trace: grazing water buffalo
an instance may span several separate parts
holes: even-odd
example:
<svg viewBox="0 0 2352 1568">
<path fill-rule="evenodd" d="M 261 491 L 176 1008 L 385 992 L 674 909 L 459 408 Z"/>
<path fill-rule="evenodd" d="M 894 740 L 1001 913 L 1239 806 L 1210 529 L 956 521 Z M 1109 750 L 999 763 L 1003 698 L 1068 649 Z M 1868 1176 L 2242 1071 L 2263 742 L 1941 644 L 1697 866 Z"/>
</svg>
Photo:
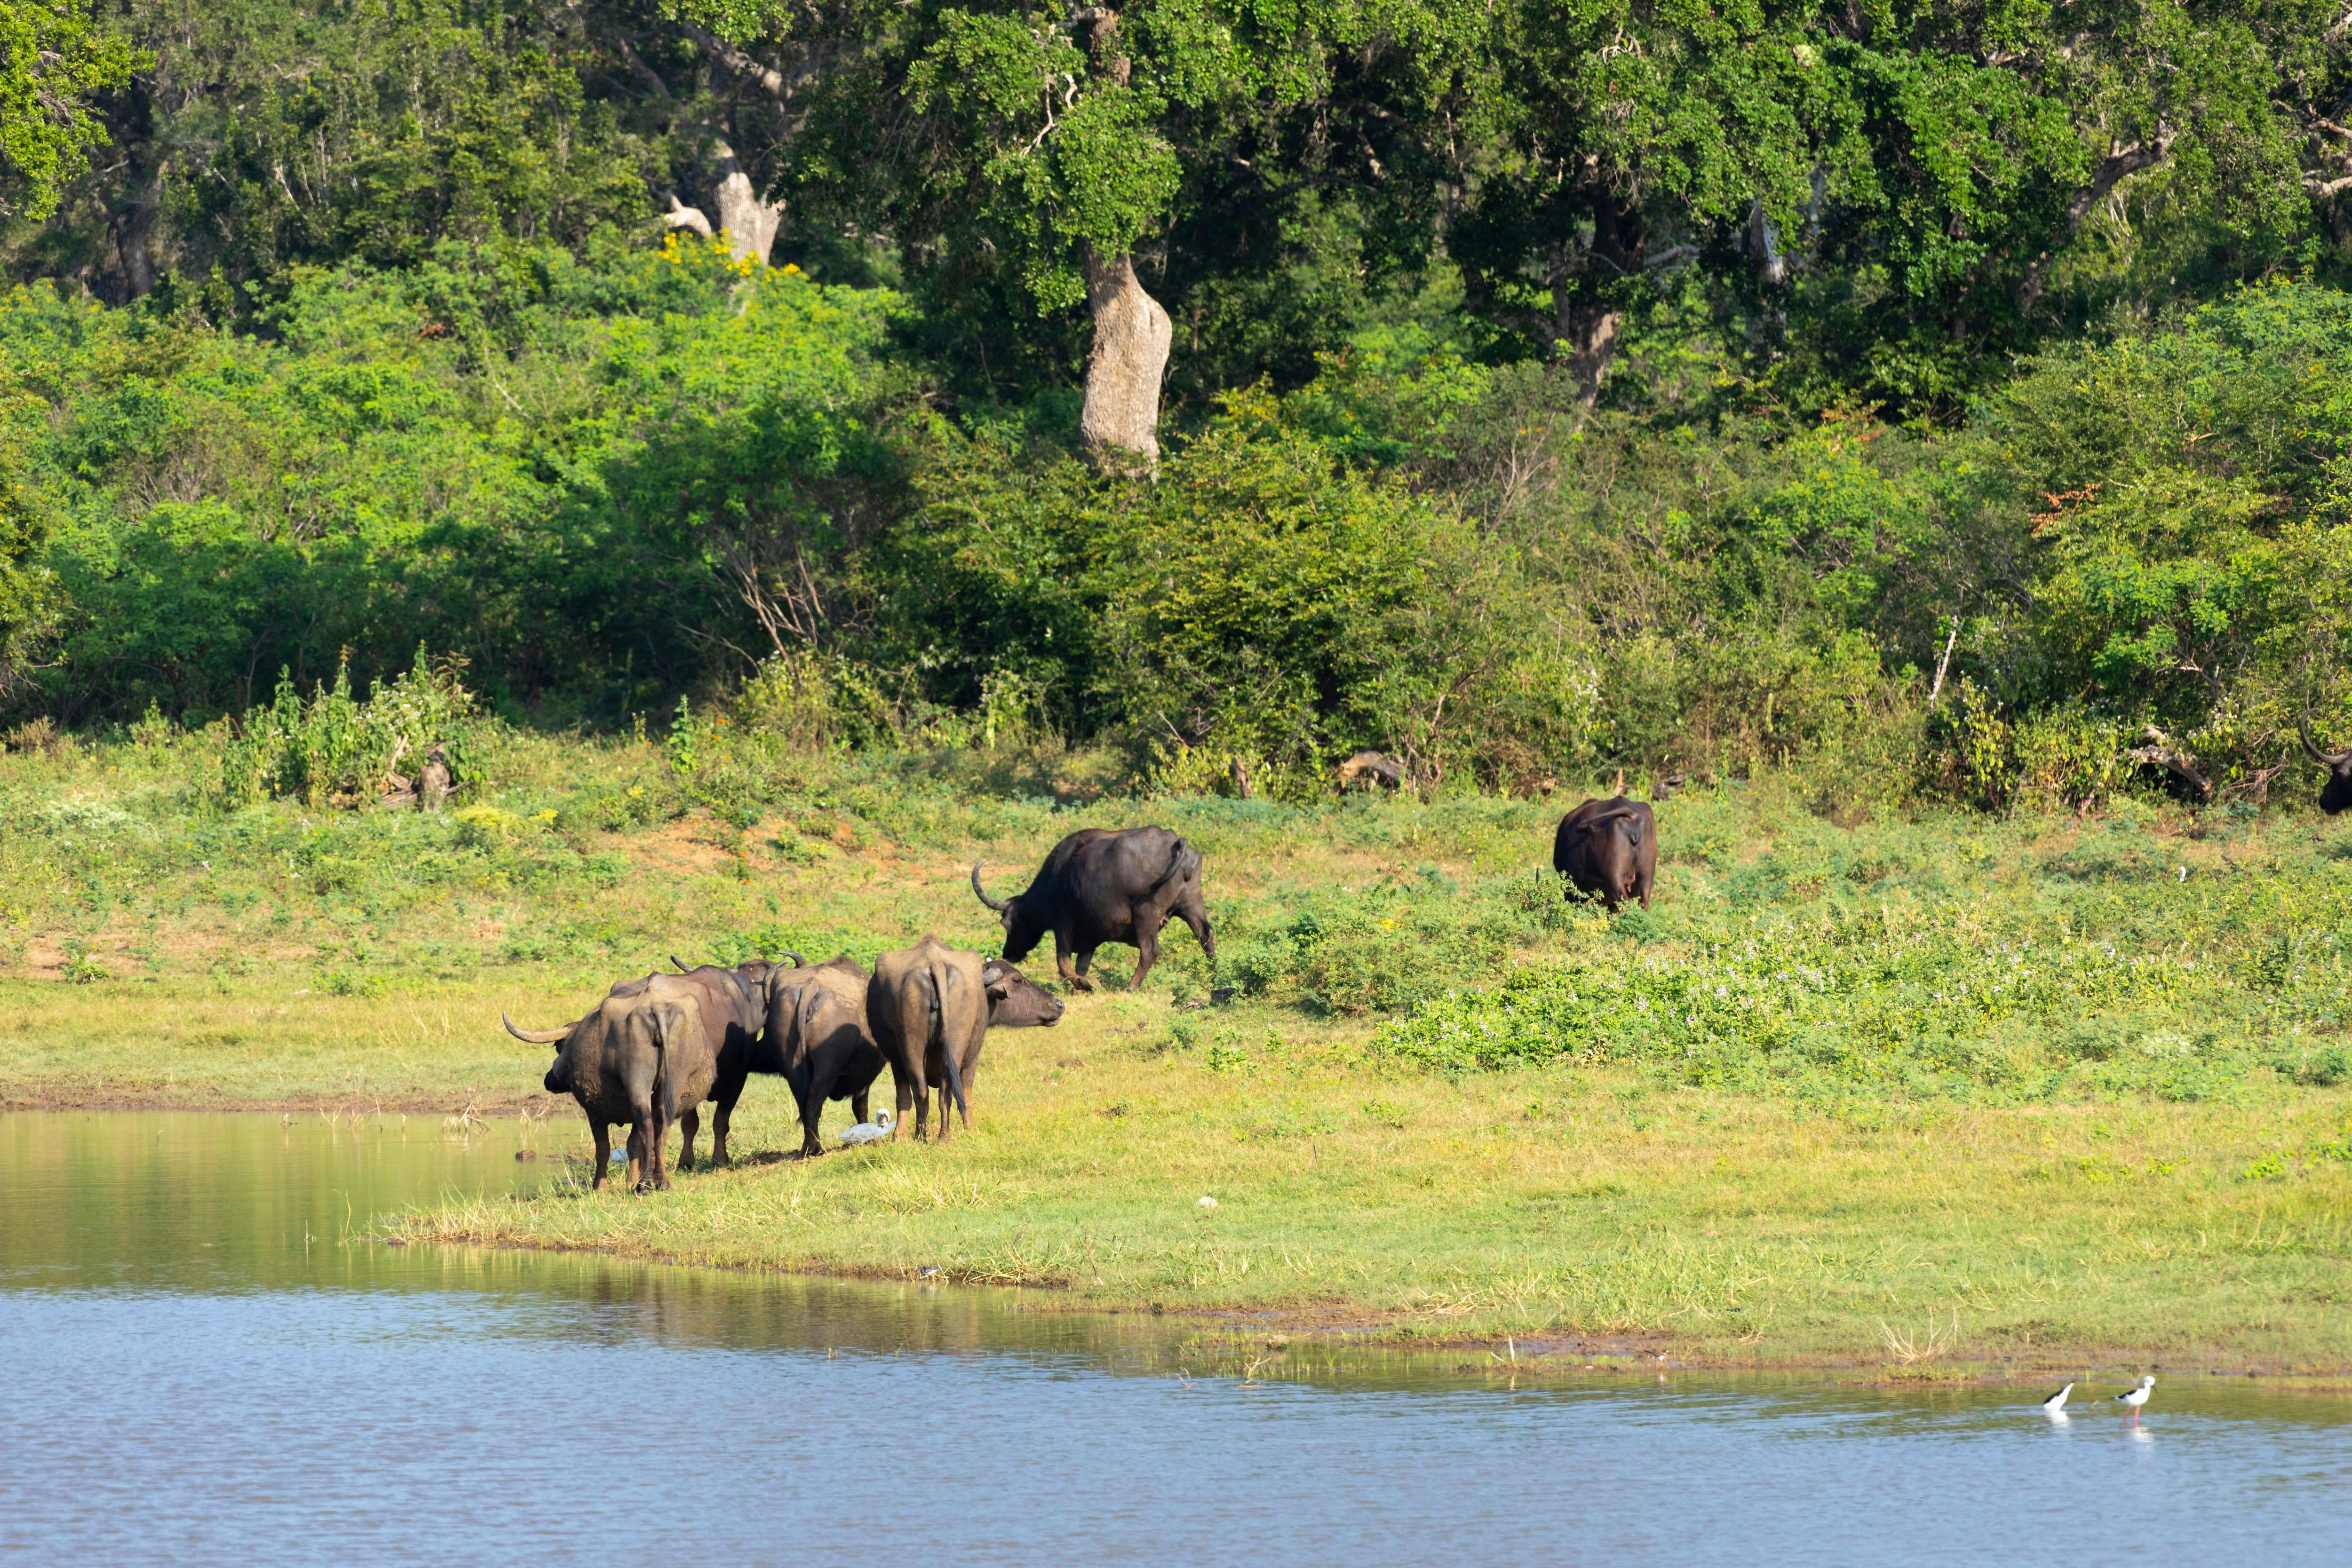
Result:
<svg viewBox="0 0 2352 1568">
<path fill-rule="evenodd" d="M 671 961 L 681 972 L 677 979 L 698 988 L 702 997 L 704 1019 L 717 1051 L 717 1073 L 711 1094 L 717 1107 L 713 1119 L 712 1164 L 728 1164 L 727 1145 L 731 1112 L 751 1071 L 776 1071 L 759 1067 L 759 1046 L 767 1014 L 766 982 L 771 973 L 788 967 L 766 960 L 753 960 L 730 967 L 709 965 L 688 967 L 673 956 Z M 681 1109 L 682 1145 L 677 1168 L 682 1172 L 692 1170 L 694 1145 L 699 1124 L 699 1109 L 690 1104 Z M 793 954 L 793 967 L 801 965 L 800 955 Z"/>
<path fill-rule="evenodd" d="M 1064 1003 L 1031 980 L 1015 967 L 1001 958 L 991 958 L 983 965 L 982 978 L 990 998 L 990 1027 L 1002 1029 L 1054 1026 L 1066 1011 Z"/>
<path fill-rule="evenodd" d="M 2306 721 L 2298 725 L 2304 747 L 2313 758 L 2329 769 L 2330 777 L 2321 789 L 2319 803 L 2326 813 L 2334 815 L 2352 808 L 2352 749 L 2333 753 L 2323 750 L 2312 739 Z"/>
<path fill-rule="evenodd" d="M 1139 988 L 1158 958 L 1158 934 L 1171 915 L 1185 922 L 1213 963 L 1215 945 L 1202 894 L 1202 858 L 1184 840 L 1162 827 L 1118 831 L 1086 829 L 1064 838 L 1051 852 L 1027 891 L 1005 900 L 991 899 L 982 889 L 977 862 L 971 872 L 971 887 L 983 904 L 999 914 L 1005 937 L 1003 957 L 1017 964 L 1049 933 L 1055 937 L 1059 976 L 1080 989 L 1095 989 L 1086 974 L 1097 948 L 1108 942 L 1134 945 L 1140 955 L 1131 985 Z"/>
<path fill-rule="evenodd" d="M 891 1132 L 895 1139 L 912 1108 L 917 1138 L 926 1136 L 930 1088 L 937 1085 L 940 1094 L 939 1138 L 944 1143 L 950 1135 L 950 1110 L 954 1108 L 969 1129 L 968 1092 L 990 1023 L 992 988 L 984 977 L 985 964 L 978 954 L 951 949 L 929 934 L 911 948 L 879 956 L 866 998 L 867 1027 L 890 1065 L 896 1085 L 898 1114 Z"/>
<path fill-rule="evenodd" d="M 819 1131 L 823 1108 L 828 1099 L 849 1098 L 858 1123 L 867 1120 L 870 1087 L 885 1062 L 866 1025 L 866 971 L 851 958 L 840 956 L 819 966 L 773 969 L 766 981 L 766 1032 L 753 1066 L 758 1071 L 782 1072 L 793 1089 L 803 1128 L 803 1156 L 824 1153 Z"/>
<path fill-rule="evenodd" d="M 1656 862 L 1655 824 L 1651 806 L 1618 796 L 1608 800 L 1588 800 L 1566 815 L 1556 834 L 1553 864 L 1581 894 L 1601 895 L 1613 915 L 1626 898 L 1637 896 L 1645 910 L 1649 905 Z"/>
<path fill-rule="evenodd" d="M 615 987 L 587 1017 L 562 1030 L 523 1030 L 501 1015 L 509 1032 L 528 1042 L 557 1045 L 557 1055 L 543 1081 L 549 1093 L 571 1093 L 589 1121 L 595 1147 L 594 1187 L 602 1187 L 609 1167 L 611 1125 L 628 1125 L 628 1178 L 639 1193 L 669 1187 L 661 1151 L 669 1126 L 679 1118 L 680 1106 L 693 1107 L 709 1095 L 717 1072 L 717 1056 L 704 1021 L 701 989 L 673 977 L 650 977 Z"/>
</svg>

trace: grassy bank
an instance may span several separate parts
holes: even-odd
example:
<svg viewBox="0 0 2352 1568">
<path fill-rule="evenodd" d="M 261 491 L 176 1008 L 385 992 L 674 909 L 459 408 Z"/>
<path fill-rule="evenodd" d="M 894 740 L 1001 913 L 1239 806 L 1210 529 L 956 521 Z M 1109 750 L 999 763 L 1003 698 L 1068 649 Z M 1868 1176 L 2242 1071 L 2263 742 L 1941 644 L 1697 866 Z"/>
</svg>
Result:
<svg viewBox="0 0 2352 1568">
<path fill-rule="evenodd" d="M 202 741 L 68 749 L 0 761 L 0 1103 L 518 1108 L 534 1103 L 543 1057 L 498 1030 L 499 1009 L 534 1024 L 572 1017 L 613 979 L 680 956 L 880 951 L 926 931 L 978 947 L 995 933 L 961 879 L 975 858 L 1013 886 L 1059 834 L 1089 821 L 1164 821 L 1202 847 L 1222 956 L 1215 974 L 1181 934 L 1146 991 L 1077 998 L 1062 1027 L 991 1040 L 969 1141 L 797 1160 L 777 1086 L 755 1083 L 739 1122 L 737 1170 L 691 1176 L 663 1198 L 572 1192 L 407 1218 L 411 1235 L 750 1266 L 1054 1284 L 1076 1306 L 1244 1311 L 1269 1332 L 1369 1327 L 1412 1335 L 1617 1336 L 1715 1361 L 1859 1360 L 1927 1376 L 1968 1361 L 2140 1361 L 2316 1372 L 2352 1367 L 2343 1284 L 2352 1213 L 2352 1069 L 2344 1036 L 2352 833 L 2307 816 L 2198 813 L 2128 800 L 2097 820 L 1892 814 L 1826 820 L 1772 779 L 1689 793 L 1664 807 L 1657 906 L 1613 922 L 1564 905 L 1537 874 L 1559 807 L 1481 797 L 1290 807 L 1212 799 L 1091 801 L 1085 758 L 1034 754 L 815 763 L 765 779 L 751 810 L 646 747 L 505 738 L 497 788 L 441 816 L 217 804 Z M 528 1134 L 551 1155 L 585 1146 L 562 1105 Z"/>
</svg>

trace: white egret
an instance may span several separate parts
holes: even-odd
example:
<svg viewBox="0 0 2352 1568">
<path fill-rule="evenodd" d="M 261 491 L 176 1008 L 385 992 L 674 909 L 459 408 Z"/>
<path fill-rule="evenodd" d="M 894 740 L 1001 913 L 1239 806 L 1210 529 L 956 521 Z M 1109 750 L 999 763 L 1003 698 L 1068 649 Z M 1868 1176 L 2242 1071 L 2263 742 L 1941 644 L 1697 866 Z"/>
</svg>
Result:
<svg viewBox="0 0 2352 1568">
<path fill-rule="evenodd" d="M 857 1124 L 841 1134 L 841 1142 L 845 1145 L 859 1145 L 888 1137 L 894 1120 L 893 1113 L 887 1110 L 877 1113 L 874 1122 Z"/>
</svg>

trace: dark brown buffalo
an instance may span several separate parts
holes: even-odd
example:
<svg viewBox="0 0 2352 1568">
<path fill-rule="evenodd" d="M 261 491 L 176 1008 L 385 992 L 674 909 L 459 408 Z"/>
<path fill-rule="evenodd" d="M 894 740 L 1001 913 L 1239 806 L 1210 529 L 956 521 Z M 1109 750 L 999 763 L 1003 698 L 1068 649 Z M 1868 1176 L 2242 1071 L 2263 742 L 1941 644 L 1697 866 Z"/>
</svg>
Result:
<svg viewBox="0 0 2352 1568">
<path fill-rule="evenodd" d="M 897 1092 L 898 1116 L 890 1132 L 897 1138 L 911 1107 L 918 1139 L 926 1136 L 930 1089 L 936 1085 L 940 1097 L 939 1137 L 944 1143 L 950 1135 L 950 1110 L 954 1109 L 969 1129 L 969 1092 L 990 1022 L 991 988 L 984 978 L 984 962 L 978 954 L 950 948 L 929 934 L 911 948 L 878 956 L 866 997 L 867 1029 L 891 1067 Z"/>
<path fill-rule="evenodd" d="M 1566 815 L 1556 834 L 1553 864 L 1580 894 L 1601 896 L 1612 915 L 1617 912 L 1624 900 L 1637 896 L 1644 910 L 1649 906 L 1657 854 L 1654 818 L 1650 805 L 1618 796 L 1607 800 L 1588 800 Z"/>
<path fill-rule="evenodd" d="M 678 980 L 697 987 L 703 996 L 703 1016 L 717 1050 L 718 1069 L 712 1092 L 714 1102 L 712 1165 L 729 1164 L 727 1145 L 731 1113 L 751 1071 L 761 1071 L 759 1047 L 767 1015 L 766 981 L 772 972 L 789 967 L 767 960 L 751 960 L 731 967 L 709 965 L 688 967 L 673 955 L 670 961 L 681 971 Z M 698 1108 L 690 1105 L 681 1109 L 682 1145 L 677 1166 L 681 1173 L 692 1170 L 694 1145 L 699 1124 Z M 791 956 L 796 967 L 802 961 L 796 953 Z"/>
<path fill-rule="evenodd" d="M 595 1167 L 592 1186 L 601 1187 L 609 1170 L 611 1126 L 628 1125 L 629 1179 L 639 1193 L 669 1187 L 662 1155 L 663 1141 L 682 1110 L 709 1097 L 717 1071 L 717 1055 L 703 1019 L 701 990 L 675 977 L 650 977 L 615 987 L 587 1017 L 562 1030 L 525 1031 L 501 1015 L 509 1031 L 527 1042 L 557 1045 L 556 1058 L 542 1081 L 549 1093 L 570 1093 L 586 1114 L 593 1135 Z"/>
<path fill-rule="evenodd" d="M 825 1101 L 849 1098 L 857 1122 L 868 1119 L 870 1088 L 885 1061 L 867 1031 L 866 1019 L 866 970 L 845 955 L 814 967 L 776 967 L 767 978 L 766 1030 L 753 1070 L 782 1073 L 793 1090 L 803 1129 L 803 1155 L 821 1155 L 820 1123 Z"/>
<path fill-rule="evenodd" d="M 990 1022 L 992 1028 L 1052 1027 L 1062 1018 L 1066 1005 L 1026 977 L 1017 967 L 1001 958 L 990 958 L 983 965 L 982 978 L 991 999 Z"/>
<path fill-rule="evenodd" d="M 999 914 L 1005 937 L 1003 957 L 1017 964 L 1050 933 L 1055 942 L 1057 971 L 1064 980 L 1083 990 L 1095 989 L 1086 974 L 1097 948 L 1108 943 L 1134 945 L 1140 954 L 1131 986 L 1139 988 L 1159 956 L 1158 934 L 1171 916 L 1184 921 L 1213 964 L 1214 944 L 1202 894 L 1202 858 L 1182 838 L 1161 827 L 1147 827 L 1119 831 L 1088 829 L 1068 835 L 1052 850 L 1027 891 L 1005 900 L 991 899 L 982 889 L 977 862 L 971 871 L 972 888 L 982 903 Z"/>
<path fill-rule="evenodd" d="M 2304 747 L 2312 758 L 2329 769 L 2330 776 L 2320 791 L 2319 803 L 2326 813 L 2334 815 L 2352 808 L 2352 749 L 2331 753 L 2319 748 L 2310 735 L 2308 725 L 2306 721 L 2298 727 Z"/>
</svg>

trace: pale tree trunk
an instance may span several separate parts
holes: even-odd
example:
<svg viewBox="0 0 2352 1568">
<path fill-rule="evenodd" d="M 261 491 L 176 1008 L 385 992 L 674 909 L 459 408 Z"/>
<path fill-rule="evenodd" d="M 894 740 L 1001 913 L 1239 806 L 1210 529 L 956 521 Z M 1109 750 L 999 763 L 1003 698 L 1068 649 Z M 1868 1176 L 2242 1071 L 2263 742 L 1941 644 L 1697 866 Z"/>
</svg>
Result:
<svg viewBox="0 0 2352 1568">
<path fill-rule="evenodd" d="M 766 265 L 783 212 L 782 204 L 761 202 L 750 177 L 742 169 L 730 144 L 722 137 L 715 142 L 714 156 L 720 177 L 716 193 L 719 222 L 734 258 Z"/>
<path fill-rule="evenodd" d="M 1172 343 L 1172 323 L 1166 310 L 1142 289 L 1135 275 L 1131 256 L 1122 255 L 1105 262 L 1088 246 L 1082 254 L 1093 331 L 1080 423 L 1081 439 L 1097 465 L 1157 467 L 1156 427 L 1161 381 Z"/>
<path fill-rule="evenodd" d="M 766 266 L 783 211 L 782 204 L 761 202 L 751 180 L 740 167 L 730 145 L 721 138 L 716 144 L 716 162 L 720 175 L 716 193 L 719 234 L 724 235 L 733 259 L 755 261 Z M 709 218 L 700 208 L 683 205 L 673 193 L 665 222 L 670 230 L 687 229 L 708 238 L 715 237 Z"/>
</svg>

